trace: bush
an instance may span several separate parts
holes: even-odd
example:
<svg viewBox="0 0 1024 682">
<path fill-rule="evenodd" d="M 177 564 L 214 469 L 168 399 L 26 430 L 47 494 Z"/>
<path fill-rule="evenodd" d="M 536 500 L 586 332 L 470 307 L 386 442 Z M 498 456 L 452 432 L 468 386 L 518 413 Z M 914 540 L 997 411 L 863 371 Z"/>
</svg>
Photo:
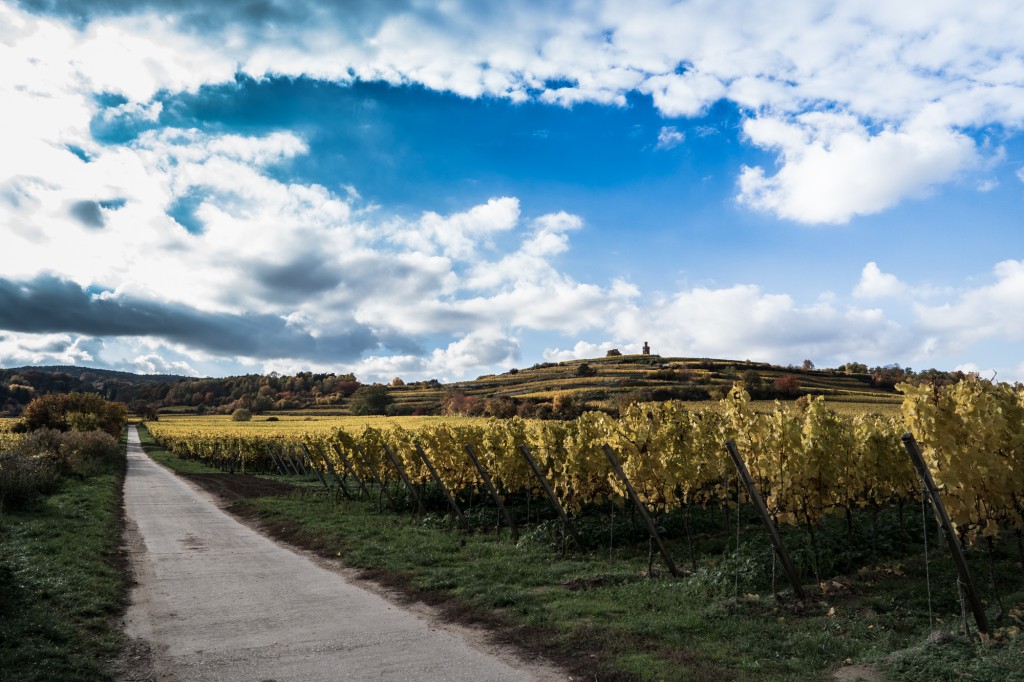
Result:
<svg viewBox="0 0 1024 682">
<path fill-rule="evenodd" d="M 24 433 L 43 429 L 90 431 L 100 428 L 115 438 L 119 436 L 127 417 L 127 407 L 121 403 L 108 402 L 97 394 L 72 392 L 47 394 L 34 399 L 27 405 L 22 415 L 22 420 L 16 430 Z"/>
<path fill-rule="evenodd" d="M 62 477 L 52 462 L 44 458 L 26 457 L 16 452 L 7 451 L 0 453 L 0 510 L 7 511 L 23 508 L 39 496 L 55 490 Z"/>
<path fill-rule="evenodd" d="M 243 408 L 238 408 L 232 412 L 231 417 L 231 421 L 244 422 L 251 421 L 253 415 L 251 411 L 247 409 Z"/>
<path fill-rule="evenodd" d="M 77 475 L 85 477 L 115 470 L 123 463 L 125 456 L 121 449 L 119 442 L 107 433 L 97 430 L 90 432 L 69 432 L 61 436 L 62 447 L 72 472 Z"/>
<path fill-rule="evenodd" d="M 0 509 L 7 511 L 24 507 L 40 496 L 53 492 L 64 478 L 73 475 L 83 478 L 116 469 L 122 465 L 125 457 L 117 439 L 102 431 L 63 433 L 54 429 L 42 428 L 22 436 L 14 446 L 0 453 Z"/>
</svg>

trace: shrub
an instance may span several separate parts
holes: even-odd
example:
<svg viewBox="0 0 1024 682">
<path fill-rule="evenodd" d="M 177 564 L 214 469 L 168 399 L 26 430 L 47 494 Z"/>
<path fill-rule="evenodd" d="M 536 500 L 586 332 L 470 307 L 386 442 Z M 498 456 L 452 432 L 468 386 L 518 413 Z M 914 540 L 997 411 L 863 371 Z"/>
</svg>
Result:
<svg viewBox="0 0 1024 682">
<path fill-rule="evenodd" d="M 251 421 L 252 417 L 252 413 L 250 410 L 243 408 L 238 408 L 233 411 L 231 415 L 231 420 L 233 421 L 242 422 Z"/>
<path fill-rule="evenodd" d="M 597 370 L 589 365 L 588 363 L 582 363 L 577 366 L 576 373 L 576 377 L 588 377 L 597 375 Z"/>
<path fill-rule="evenodd" d="M 42 458 L 26 457 L 16 452 L 7 451 L 0 453 L 0 510 L 7 511 L 23 508 L 39 496 L 54 490 L 62 477 L 52 462 Z"/>
<path fill-rule="evenodd" d="M 15 445 L 0 453 L 0 509 L 7 511 L 24 507 L 40 496 L 54 491 L 62 479 L 70 475 L 85 477 L 115 469 L 124 463 L 124 455 L 117 440 L 109 434 L 102 431 L 61 433 L 55 429 L 41 428 L 22 436 Z"/>
<path fill-rule="evenodd" d="M 125 456 L 117 440 L 109 434 L 102 431 L 97 430 L 90 432 L 69 432 L 61 435 L 61 442 L 64 455 L 68 460 L 71 471 L 75 474 L 85 477 L 117 469 L 124 461 Z"/>
</svg>

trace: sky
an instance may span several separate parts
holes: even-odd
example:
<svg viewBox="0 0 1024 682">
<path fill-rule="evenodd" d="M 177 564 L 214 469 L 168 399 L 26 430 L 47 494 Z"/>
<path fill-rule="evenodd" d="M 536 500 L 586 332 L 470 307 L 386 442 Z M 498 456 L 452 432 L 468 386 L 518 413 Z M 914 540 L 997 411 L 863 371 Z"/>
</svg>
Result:
<svg viewBox="0 0 1024 682">
<path fill-rule="evenodd" d="M 661 356 L 706 357 L 837 367 L 847 362 L 970 371 L 1008 381 L 1024 381 L 1024 16 L 1015 0 L 695 1 L 285 0 L 0 0 L 0 366 L 64 364 L 200 376 L 299 371 L 354 373 L 362 381 L 460 380 L 543 362 L 638 352 L 645 341 Z"/>
</svg>

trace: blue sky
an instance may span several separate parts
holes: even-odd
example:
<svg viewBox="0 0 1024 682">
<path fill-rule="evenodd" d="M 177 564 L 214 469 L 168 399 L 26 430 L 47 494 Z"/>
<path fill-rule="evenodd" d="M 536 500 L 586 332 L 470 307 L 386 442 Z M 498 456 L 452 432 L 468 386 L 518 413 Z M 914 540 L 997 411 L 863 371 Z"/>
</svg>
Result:
<svg viewBox="0 0 1024 682">
<path fill-rule="evenodd" d="M 649 0 L 640 3 L 342 2 L 106 2 L 36 0 L 0 3 L 0 148 L 0 263 L 0 365 L 80 364 L 138 371 L 209 375 L 278 371 L 354 371 L 362 380 L 461 379 L 549 360 L 599 356 L 611 347 L 637 352 L 645 339 L 660 354 L 838 366 L 847 361 L 970 370 L 1024 380 L 1024 260 L 1021 218 L 1024 201 L 1024 15 L 1010 2 L 968 8 L 957 2 L 714 3 Z"/>
</svg>

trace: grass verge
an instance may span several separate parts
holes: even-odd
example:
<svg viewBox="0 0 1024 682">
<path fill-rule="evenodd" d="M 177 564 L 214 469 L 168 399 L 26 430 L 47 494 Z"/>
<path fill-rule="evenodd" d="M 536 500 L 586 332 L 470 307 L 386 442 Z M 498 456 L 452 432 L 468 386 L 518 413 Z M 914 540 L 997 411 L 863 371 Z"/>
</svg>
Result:
<svg viewBox="0 0 1024 682">
<path fill-rule="evenodd" d="M 118 470 L 83 478 L 68 478 L 55 492 L 38 500 L 25 510 L 5 514 L 0 521 L 0 680 L 88 682 L 113 679 L 112 665 L 125 643 L 117 620 L 125 606 L 128 586 L 126 558 L 120 548 L 123 528 L 122 500 L 124 465 Z"/>
</svg>

